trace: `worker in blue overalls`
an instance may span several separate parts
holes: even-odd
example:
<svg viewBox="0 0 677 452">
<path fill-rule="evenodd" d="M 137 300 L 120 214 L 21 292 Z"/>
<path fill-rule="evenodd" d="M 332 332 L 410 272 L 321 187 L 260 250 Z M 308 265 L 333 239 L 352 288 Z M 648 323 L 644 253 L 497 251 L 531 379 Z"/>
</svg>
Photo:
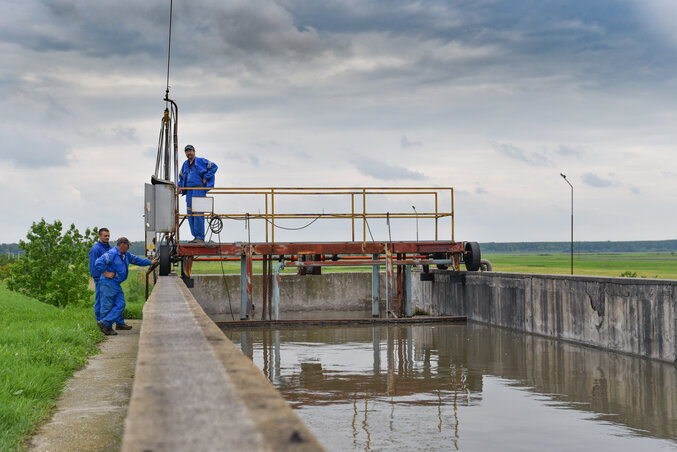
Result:
<svg viewBox="0 0 677 452">
<path fill-rule="evenodd" d="M 185 154 L 187 159 L 183 164 L 179 176 L 179 193 L 186 196 L 187 214 L 192 215 L 192 197 L 205 197 L 209 187 L 214 187 L 215 173 L 218 168 L 216 164 L 204 158 L 195 157 L 195 148 L 191 145 L 185 146 Z M 191 232 L 194 238 L 190 243 L 200 243 L 204 242 L 204 216 L 189 216 L 188 220 Z M 205 189 L 199 190 L 181 190 L 186 187 L 205 187 Z"/>
<path fill-rule="evenodd" d="M 107 335 L 114 335 L 118 333 L 111 328 L 114 322 L 117 330 L 128 330 L 133 327 L 126 325 L 122 313 L 126 305 L 123 291 L 120 284 L 128 278 L 129 263 L 139 266 L 148 266 L 156 262 L 157 258 L 152 261 L 136 256 L 128 252 L 131 242 L 125 237 L 120 237 L 117 241 L 117 246 L 105 253 L 96 260 L 95 267 L 100 272 L 101 296 L 100 319 L 97 323 L 102 332 Z"/>
<path fill-rule="evenodd" d="M 98 231 L 99 240 L 92 246 L 89 252 L 89 270 L 95 284 L 95 299 L 94 308 L 95 318 L 97 322 L 100 320 L 101 293 L 99 280 L 101 275 L 100 271 L 95 268 L 95 263 L 98 258 L 106 252 L 110 250 L 109 237 L 110 239 L 110 231 L 106 228 L 100 228 Z"/>
</svg>

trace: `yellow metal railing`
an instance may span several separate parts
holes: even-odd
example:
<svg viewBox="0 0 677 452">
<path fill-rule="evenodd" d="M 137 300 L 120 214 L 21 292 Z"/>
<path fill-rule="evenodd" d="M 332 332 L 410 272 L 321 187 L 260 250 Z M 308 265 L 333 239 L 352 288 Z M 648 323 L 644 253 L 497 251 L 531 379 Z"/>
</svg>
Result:
<svg viewBox="0 0 677 452">
<path fill-rule="evenodd" d="M 368 219 L 396 219 L 404 218 L 413 219 L 435 219 L 435 240 L 438 240 L 439 219 L 451 217 L 451 240 L 454 241 L 454 191 L 452 187 L 311 187 L 275 187 L 219 188 L 209 188 L 208 196 L 212 197 L 216 195 L 260 195 L 264 196 L 265 213 L 261 214 L 237 213 L 218 213 L 214 212 L 213 216 L 241 220 L 264 219 L 266 223 L 265 234 L 266 242 L 275 242 L 275 233 L 276 221 L 287 219 L 350 219 L 352 227 L 352 240 L 355 241 L 355 226 L 356 220 L 362 220 L 362 241 L 366 244 L 367 238 Z M 300 195 L 315 195 L 350 196 L 351 206 L 351 212 L 315 213 L 281 213 L 275 211 L 275 200 L 287 196 L 297 196 Z M 371 212 L 367 209 L 367 198 L 374 195 L 405 195 L 428 196 L 433 197 L 434 211 L 430 212 L 383 212 L 379 211 Z M 441 210 L 439 204 L 439 198 L 449 196 L 449 211 Z M 177 219 L 181 220 L 190 216 L 211 216 L 211 214 L 199 213 L 191 215 L 177 213 Z M 182 188 L 182 190 L 204 190 L 204 186 L 193 188 Z M 358 211 L 356 211 L 356 196 L 358 201 Z M 361 198 L 361 210 L 359 204 Z"/>
</svg>

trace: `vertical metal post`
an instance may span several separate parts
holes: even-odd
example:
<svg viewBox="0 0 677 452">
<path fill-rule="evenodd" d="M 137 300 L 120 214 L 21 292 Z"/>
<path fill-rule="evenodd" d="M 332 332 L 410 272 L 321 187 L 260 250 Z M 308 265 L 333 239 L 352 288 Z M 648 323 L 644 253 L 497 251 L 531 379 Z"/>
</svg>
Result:
<svg viewBox="0 0 677 452">
<path fill-rule="evenodd" d="M 379 317 L 380 312 L 379 311 L 379 265 L 373 265 L 372 268 L 372 317 Z M 373 254 L 372 256 L 375 261 L 379 259 L 379 254 Z"/>
<path fill-rule="evenodd" d="M 273 292 L 274 290 L 274 320 L 279 320 L 279 311 L 280 285 L 281 281 L 280 272 L 285 266 L 284 260 L 275 266 L 274 277 Z"/>
<path fill-rule="evenodd" d="M 274 195 L 274 188 L 271 188 L 271 239 L 272 237 L 271 241 L 274 245 L 275 241 L 274 233 L 275 231 L 275 216 Z"/>
<path fill-rule="evenodd" d="M 253 273 L 252 260 L 252 246 L 247 244 L 246 249 L 246 284 L 247 306 L 247 315 L 251 314 L 252 319 L 254 316 L 253 301 L 252 292 L 253 294 L 252 285 Z"/>
<path fill-rule="evenodd" d="M 244 253 L 241 257 L 241 309 L 241 320 L 247 320 L 247 292 L 246 285 L 247 287 L 246 277 L 247 257 Z"/>
<path fill-rule="evenodd" d="M 438 195 L 437 190 L 434 194 L 435 204 L 435 240 L 438 240 Z"/>
<path fill-rule="evenodd" d="M 366 189 L 363 188 L 363 240 L 363 247 L 367 246 L 366 245 L 366 193 Z"/>
<path fill-rule="evenodd" d="M 351 214 L 352 234 L 352 240 L 354 243 L 355 239 L 355 220 L 354 199 L 354 193 L 351 193 Z"/>
<path fill-rule="evenodd" d="M 265 217 L 264 215 L 265 221 L 265 239 L 267 243 L 268 241 L 268 227 L 269 229 L 268 220 L 268 195 L 267 193 L 263 196 L 265 196 Z"/>
<path fill-rule="evenodd" d="M 267 320 L 267 293 L 268 289 L 267 284 L 267 267 L 268 269 L 267 259 L 268 255 L 264 254 L 262 256 L 262 316 L 262 320 Z"/>
<path fill-rule="evenodd" d="M 393 262 L 392 249 L 386 243 L 386 312 L 388 313 L 392 310 L 393 302 L 393 293 L 394 287 L 393 280 L 394 276 L 393 267 Z"/>
<path fill-rule="evenodd" d="M 412 282 L 411 273 L 411 265 L 405 265 L 405 276 L 406 298 L 406 317 L 412 317 L 413 313 L 412 298 L 412 287 L 411 280 Z"/>
<path fill-rule="evenodd" d="M 571 268 L 571 275 L 575 274 L 574 273 L 573 262 L 573 208 L 574 204 L 573 197 L 573 186 L 569 181 L 566 176 L 562 173 L 560 173 L 561 176 L 565 181 L 571 188 L 571 246 L 570 250 Z"/>
<path fill-rule="evenodd" d="M 450 189 L 451 195 L 451 237 L 452 243 L 454 240 L 454 201 L 453 188 Z"/>
</svg>

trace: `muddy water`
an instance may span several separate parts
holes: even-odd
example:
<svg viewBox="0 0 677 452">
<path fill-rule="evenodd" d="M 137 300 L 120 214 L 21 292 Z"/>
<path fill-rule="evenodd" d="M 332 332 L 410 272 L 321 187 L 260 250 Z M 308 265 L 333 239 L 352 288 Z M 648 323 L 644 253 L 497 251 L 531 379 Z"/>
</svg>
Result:
<svg viewBox="0 0 677 452">
<path fill-rule="evenodd" d="M 226 330 L 226 334 L 257 364 L 326 448 L 332 451 L 360 450 L 567 451 L 630 451 L 677 450 L 677 366 L 609 352 L 493 327 L 470 323 L 466 325 L 282 329 L 278 330 Z"/>
</svg>

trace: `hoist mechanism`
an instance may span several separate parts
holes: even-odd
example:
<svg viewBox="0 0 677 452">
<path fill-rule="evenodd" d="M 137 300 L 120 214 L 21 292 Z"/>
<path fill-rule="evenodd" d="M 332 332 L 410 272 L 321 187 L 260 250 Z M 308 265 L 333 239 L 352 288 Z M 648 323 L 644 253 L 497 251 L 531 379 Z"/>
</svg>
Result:
<svg viewBox="0 0 677 452">
<path fill-rule="evenodd" d="M 178 203 L 177 190 L 179 174 L 178 161 L 178 108 L 176 102 L 169 97 L 169 87 L 173 2 L 170 1 L 168 50 L 167 65 L 167 81 L 164 99 L 165 107 L 162 117 L 158 145 L 155 169 L 150 184 L 145 184 L 145 205 L 144 212 L 146 255 L 150 257 L 159 253 L 161 272 L 168 272 L 170 253 L 175 253 L 176 244 L 178 240 Z"/>
</svg>

